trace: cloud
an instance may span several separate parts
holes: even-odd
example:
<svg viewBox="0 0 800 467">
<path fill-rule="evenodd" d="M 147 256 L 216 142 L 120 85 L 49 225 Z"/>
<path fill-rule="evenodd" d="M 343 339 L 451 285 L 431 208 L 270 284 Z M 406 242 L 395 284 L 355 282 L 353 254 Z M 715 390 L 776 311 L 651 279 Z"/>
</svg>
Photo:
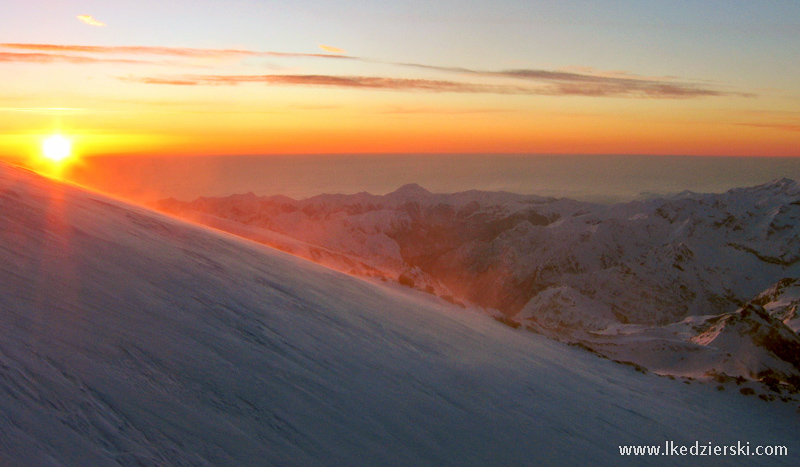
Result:
<svg viewBox="0 0 800 467">
<path fill-rule="evenodd" d="M 319 48 L 327 52 L 335 54 L 345 54 L 346 52 L 342 49 L 335 47 L 324 45 L 319 45 Z"/>
<path fill-rule="evenodd" d="M 150 63 L 150 62 L 138 60 L 114 59 L 103 59 L 65 54 L 29 53 L 0 52 L 0 62 L 16 62 L 45 64 L 46 63 L 63 62 L 75 64 L 102 63 L 129 64 L 135 64 Z"/>
<path fill-rule="evenodd" d="M 551 94 L 556 95 L 567 95 L 601 97 L 629 97 L 652 98 L 687 98 L 727 96 L 736 94 L 696 86 L 688 84 L 671 84 L 667 83 L 632 81 L 621 81 L 577 82 L 559 82 L 549 87 Z"/>
<path fill-rule="evenodd" d="M 376 113 L 394 115 L 416 115 L 420 114 L 427 115 L 479 115 L 488 114 L 507 113 L 511 111 L 507 109 L 491 108 L 468 108 L 464 109 L 450 108 L 418 107 L 414 108 L 406 107 L 395 106 L 376 111 Z"/>
<path fill-rule="evenodd" d="M 450 92 L 629 98 L 683 99 L 726 96 L 749 97 L 754 95 L 724 89 L 711 83 L 678 79 L 674 77 L 646 77 L 623 71 L 603 71 L 588 67 L 575 67 L 557 70 L 528 69 L 487 70 L 408 63 L 381 62 L 343 54 L 343 49 L 321 45 L 321 49 L 333 53 L 296 53 L 234 49 L 210 49 L 174 47 L 116 46 L 99 46 L 3 43 L 0 48 L 25 51 L 31 53 L 12 53 L 0 51 L 0 62 L 20 61 L 33 63 L 66 62 L 75 64 L 104 62 L 113 63 L 158 63 L 137 59 L 127 59 L 123 56 L 165 56 L 183 59 L 207 59 L 234 60 L 249 57 L 300 58 L 319 58 L 368 62 L 458 74 L 467 79 L 471 76 L 495 80 L 497 84 L 481 84 L 441 79 L 417 79 L 361 76 L 303 75 L 252 75 L 236 76 L 212 75 L 149 77 L 128 80 L 151 84 L 194 85 L 229 85 L 258 82 L 267 84 L 306 85 L 372 89 L 419 90 L 434 92 Z M 161 63 L 178 66 L 183 63 Z"/>
<path fill-rule="evenodd" d="M 203 84 L 190 78 L 183 79 L 179 78 L 163 78 L 141 77 L 120 77 L 119 79 L 123 81 L 143 83 L 144 84 L 180 85 L 184 85 L 185 86 Z"/>
<path fill-rule="evenodd" d="M 411 91 L 475 93 L 524 94 L 530 91 L 519 87 L 463 83 L 441 80 L 412 79 L 360 76 L 304 75 L 186 75 L 177 77 L 122 77 L 121 80 L 150 84 L 177 85 L 235 85 L 247 83 L 259 83 L 271 85 L 290 85 L 313 86 L 365 89 L 377 89 Z"/>
<path fill-rule="evenodd" d="M 800 132 L 800 123 L 791 124 L 791 123 L 784 124 L 782 123 L 776 123 L 772 124 L 768 123 L 739 123 L 738 126 L 743 126 L 759 128 L 765 128 L 796 132 Z"/>
<path fill-rule="evenodd" d="M 98 27 L 102 27 L 106 26 L 106 24 L 95 19 L 93 16 L 89 15 L 78 15 L 77 18 L 78 19 L 83 22 L 89 25 Z"/>
<path fill-rule="evenodd" d="M 727 109 L 723 112 L 727 115 L 734 113 L 741 115 L 750 121 L 735 123 L 738 126 L 744 126 L 758 128 L 764 128 L 795 132 L 800 132 L 800 112 L 791 110 L 762 110 L 752 109 L 733 111 Z"/>
<path fill-rule="evenodd" d="M 103 55 L 117 54 L 122 55 L 148 55 L 167 56 L 183 58 L 222 59 L 250 57 L 256 56 L 271 57 L 302 58 L 306 57 L 317 58 L 354 60 L 358 58 L 345 55 L 341 55 L 298 53 L 267 51 L 257 51 L 237 49 L 210 49 L 175 47 L 129 46 L 94 46 L 72 45 L 13 43 L 0 43 L 0 48 L 35 51 L 40 52 L 77 53 Z"/>
<path fill-rule="evenodd" d="M 542 75 L 546 83 L 538 86 L 523 85 L 469 83 L 446 80 L 395 78 L 385 77 L 317 75 L 185 75 L 174 77 L 166 77 L 122 78 L 129 81 L 151 84 L 187 85 L 235 85 L 247 83 L 261 83 L 271 85 L 300 85 L 348 88 L 438 92 L 563 96 L 662 98 L 692 98 L 712 96 L 739 95 L 732 93 L 698 87 L 688 84 L 663 83 L 644 80 L 606 79 L 584 77 L 580 79 L 570 76 L 564 77 L 552 76 L 564 73 L 543 71 Z"/>
<path fill-rule="evenodd" d="M 203 58 L 216 58 L 250 56 L 259 54 L 253 51 L 229 49 L 208 49 L 161 47 L 131 46 L 92 46 L 70 45 L 2 43 L 0 47 L 19 50 L 32 50 L 42 52 L 75 53 L 80 53 L 106 55 L 112 54 L 133 55 L 154 55 L 180 57 Z"/>
<path fill-rule="evenodd" d="M 484 71 L 459 67 L 445 67 L 407 63 L 398 63 L 398 65 L 477 76 L 507 78 L 544 83 L 545 87 L 539 88 L 540 94 L 604 97 L 674 98 L 690 98 L 728 96 L 753 97 L 753 94 L 724 91 L 707 87 L 695 82 L 681 81 L 671 77 L 657 78 L 643 77 L 624 71 L 604 72 L 588 67 L 572 67 L 573 71 L 563 70 L 517 69 L 494 71 Z"/>
</svg>

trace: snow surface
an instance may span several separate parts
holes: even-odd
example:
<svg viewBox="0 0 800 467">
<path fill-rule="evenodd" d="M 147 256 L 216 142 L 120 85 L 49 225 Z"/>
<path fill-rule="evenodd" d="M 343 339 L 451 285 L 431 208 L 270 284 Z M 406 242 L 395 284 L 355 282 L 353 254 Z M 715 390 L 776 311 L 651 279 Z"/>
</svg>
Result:
<svg viewBox="0 0 800 467">
<path fill-rule="evenodd" d="M 452 306 L 435 297 L 399 287 L 380 287 L 240 238 L 181 221 L 5 165 L 0 167 L 0 464 L 19 466 L 152 466 L 375 465 L 430 466 L 549 465 L 745 465 L 764 465 L 764 458 L 619 457 L 618 445 L 709 442 L 717 444 L 786 445 L 791 456 L 769 458 L 770 465 L 797 465 L 799 416 L 789 406 L 641 373 L 564 344 L 502 325 L 479 313 Z"/>
</svg>

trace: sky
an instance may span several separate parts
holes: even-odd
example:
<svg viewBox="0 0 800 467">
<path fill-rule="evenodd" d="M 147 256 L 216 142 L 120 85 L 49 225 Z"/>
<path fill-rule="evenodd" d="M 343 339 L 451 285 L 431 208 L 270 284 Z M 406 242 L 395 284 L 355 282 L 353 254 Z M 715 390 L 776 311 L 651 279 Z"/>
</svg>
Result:
<svg viewBox="0 0 800 467">
<path fill-rule="evenodd" d="M 682 155 L 800 156 L 800 3 L 794 0 L 614 1 L 465 0 L 411 1 L 304 0 L 288 2 L 257 0 L 164 0 L 110 1 L 4 0 L 0 6 L 0 155 L 11 158 L 38 155 L 43 138 L 58 131 L 72 139 L 74 152 L 83 155 L 193 155 L 380 153 L 649 154 Z"/>
</svg>

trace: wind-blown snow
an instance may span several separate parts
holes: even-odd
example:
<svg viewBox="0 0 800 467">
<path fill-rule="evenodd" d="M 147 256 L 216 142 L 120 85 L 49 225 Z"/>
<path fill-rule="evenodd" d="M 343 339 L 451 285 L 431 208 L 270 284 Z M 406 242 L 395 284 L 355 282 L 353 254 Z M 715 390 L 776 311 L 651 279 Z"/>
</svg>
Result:
<svg viewBox="0 0 800 467">
<path fill-rule="evenodd" d="M 449 305 L 432 296 L 398 288 L 382 288 L 268 248 L 41 177 L 20 169 L 0 164 L 0 464 L 19 466 L 102 466 L 127 465 L 221 466 L 276 465 L 620 465 L 618 445 L 709 442 L 717 444 L 788 445 L 790 456 L 769 458 L 771 465 L 796 464 L 798 416 L 782 404 L 768 404 L 754 398 L 643 374 L 568 346 L 504 326 L 484 316 Z M 642 458 L 636 463 L 660 465 L 698 465 L 695 457 Z M 726 465 L 763 465 L 763 458 L 725 458 Z"/>
</svg>

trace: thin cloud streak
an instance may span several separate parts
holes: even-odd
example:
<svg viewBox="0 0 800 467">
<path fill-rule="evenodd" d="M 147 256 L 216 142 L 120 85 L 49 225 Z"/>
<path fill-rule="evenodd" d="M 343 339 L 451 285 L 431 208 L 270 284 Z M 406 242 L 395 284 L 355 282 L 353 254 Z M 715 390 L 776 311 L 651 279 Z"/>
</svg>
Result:
<svg viewBox="0 0 800 467">
<path fill-rule="evenodd" d="M 418 114 L 427 115 L 474 115 L 491 114 L 508 113 L 513 111 L 506 109 L 484 108 L 471 109 L 425 108 L 416 108 L 392 107 L 390 108 L 377 111 L 375 112 L 379 114 L 396 115 L 414 115 Z"/>
<path fill-rule="evenodd" d="M 100 27 L 104 27 L 107 25 L 106 24 L 100 21 L 96 20 L 93 16 L 89 15 L 78 15 L 77 18 L 78 19 L 86 24 L 93 26 Z"/>
<path fill-rule="evenodd" d="M 345 53 L 347 52 L 342 49 L 335 47 L 324 45 L 319 45 L 319 48 L 327 52 L 337 54 L 347 54 Z"/>
<path fill-rule="evenodd" d="M 30 53 L 0 52 L 0 62 L 11 63 L 15 62 L 28 63 L 38 63 L 42 64 L 46 63 L 65 62 L 75 64 L 105 63 L 128 64 L 142 64 L 153 63 L 148 61 L 123 59 L 108 59 L 102 58 L 100 59 L 91 57 L 62 54 Z"/>
<path fill-rule="evenodd" d="M 591 80 L 587 83 L 559 83 L 537 87 L 508 85 L 494 85 L 458 82 L 445 80 L 413 79 L 361 76 L 303 75 L 185 75 L 176 77 L 126 77 L 122 80 L 150 84 L 173 85 L 235 85 L 247 83 L 259 83 L 271 85 L 298 85 L 366 89 L 382 89 L 386 90 L 439 92 L 563 96 L 620 97 L 661 98 L 689 98 L 730 95 L 724 92 L 681 85 L 642 81 L 631 83 L 625 83 Z"/>
<path fill-rule="evenodd" d="M 609 74 L 588 74 L 569 71 L 557 71 L 534 69 L 517 69 L 497 71 L 484 71 L 458 67 L 446 67 L 408 63 L 398 63 L 396 65 L 477 76 L 508 78 L 537 82 L 552 83 L 549 88 L 551 95 L 574 95 L 600 97 L 640 97 L 663 98 L 686 98 L 728 96 L 753 97 L 753 94 L 721 91 L 701 86 L 691 82 L 681 82 L 671 79 L 655 79 L 642 77 L 625 72 L 616 72 Z"/>
<path fill-rule="evenodd" d="M 13 43 L 1 43 L 0 47 L 8 49 L 23 50 L 31 50 L 40 52 L 76 53 L 99 54 L 154 55 L 195 58 L 238 58 L 251 56 L 282 57 L 300 58 L 305 57 L 343 59 L 358 59 L 354 56 L 340 55 L 278 52 L 272 51 L 258 51 L 235 49 L 208 49 L 173 47 L 141 46 L 93 46 L 71 45 L 41 44 Z"/>
<path fill-rule="evenodd" d="M 748 121 L 737 123 L 734 125 L 758 128 L 764 128 L 795 132 L 800 132 L 800 112 L 796 111 L 762 110 L 740 110 L 735 113 L 745 116 Z M 725 112 L 730 115 L 730 110 Z M 757 119 L 760 121 L 751 121 Z"/>
<path fill-rule="evenodd" d="M 235 85 L 247 83 L 260 83 L 272 85 L 291 85 L 322 86 L 346 88 L 400 90 L 413 90 L 439 92 L 486 93 L 519 94 L 524 89 L 504 86 L 481 85 L 438 80 L 392 78 L 357 76 L 304 75 L 192 75 L 177 77 L 123 77 L 122 80 L 149 84 L 178 85 Z"/>
<path fill-rule="evenodd" d="M 752 127 L 759 128 L 765 128 L 796 132 L 800 132 L 800 123 L 794 124 L 782 124 L 778 123 L 774 124 L 762 123 L 739 123 L 735 125 L 742 126 Z"/>
</svg>

